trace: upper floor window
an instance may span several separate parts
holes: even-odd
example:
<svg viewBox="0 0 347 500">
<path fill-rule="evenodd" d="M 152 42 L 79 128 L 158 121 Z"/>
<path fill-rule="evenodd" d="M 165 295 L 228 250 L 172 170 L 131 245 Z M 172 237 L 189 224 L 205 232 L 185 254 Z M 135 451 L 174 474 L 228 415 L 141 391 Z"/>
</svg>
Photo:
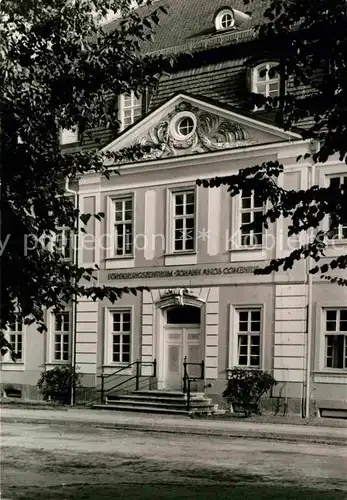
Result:
<svg viewBox="0 0 347 500">
<path fill-rule="evenodd" d="M 260 367 L 260 346 L 261 324 L 261 309 L 241 309 L 237 311 L 237 362 L 239 366 Z"/>
<path fill-rule="evenodd" d="M 130 363 L 131 359 L 131 310 L 125 310 L 123 311 L 116 311 L 112 313 L 112 362 L 123 362 Z"/>
<path fill-rule="evenodd" d="M 73 127 L 72 129 L 61 129 L 60 132 L 60 144 L 62 145 L 66 145 L 78 142 L 78 132 L 77 127 Z"/>
<path fill-rule="evenodd" d="M 121 129 L 123 130 L 129 126 L 133 124 L 141 117 L 142 113 L 142 98 L 140 95 L 138 98 L 132 90 L 129 94 L 121 94 L 119 102 L 119 119 L 121 123 Z"/>
<path fill-rule="evenodd" d="M 54 361 L 68 361 L 70 358 L 70 346 L 71 324 L 71 310 L 65 310 L 54 314 L 54 335 L 53 358 Z"/>
<path fill-rule="evenodd" d="M 255 93 L 264 95 L 266 97 L 274 98 L 280 96 L 280 75 L 278 71 L 274 72 L 274 68 L 278 66 L 278 62 L 268 62 L 259 65 L 252 70 L 252 92 Z"/>
<path fill-rule="evenodd" d="M 133 198 L 131 195 L 118 199 L 114 200 L 114 213 L 115 247 L 115 256 L 131 256 L 133 253 L 133 229 L 134 225 L 133 216 Z"/>
<path fill-rule="evenodd" d="M 252 192 L 243 190 L 241 197 L 241 246 L 249 247 L 250 246 L 261 246 L 263 243 L 263 225 L 262 218 L 264 210 L 264 202 Z M 255 222 L 255 227 L 252 229 L 244 226 Z"/>
<path fill-rule="evenodd" d="M 56 233 L 54 245 L 55 250 L 60 253 L 65 260 L 71 260 L 73 256 L 73 231 L 69 228 L 59 228 Z"/>
<path fill-rule="evenodd" d="M 217 13 L 215 20 L 215 24 L 216 28 L 218 31 L 230 29 L 234 27 L 235 23 L 235 19 L 234 14 L 232 9 L 223 9 Z"/>
<path fill-rule="evenodd" d="M 15 353 L 17 361 L 23 361 L 23 322 L 21 316 L 18 315 L 13 323 L 9 325 L 8 340 L 10 344 L 12 349 Z"/>
<path fill-rule="evenodd" d="M 196 227 L 195 218 L 195 190 L 188 190 L 186 191 L 173 193 L 173 217 L 174 221 L 173 226 L 173 248 L 174 252 L 189 251 L 195 251 L 195 225 Z"/>
<path fill-rule="evenodd" d="M 344 221 L 336 227 L 332 228 L 330 234 L 330 238 L 341 240 L 343 239 L 347 239 L 347 213 Z M 339 176 L 335 176 L 330 178 L 330 185 L 336 188 L 338 188 L 343 185 L 345 185 L 347 190 L 347 176 L 345 175 L 341 175 Z M 329 225 L 330 227 L 331 223 L 331 221 Z"/>
<path fill-rule="evenodd" d="M 347 369 L 347 309 L 344 308 L 340 309 L 327 309 L 325 312 L 325 368 L 342 369 Z"/>
</svg>

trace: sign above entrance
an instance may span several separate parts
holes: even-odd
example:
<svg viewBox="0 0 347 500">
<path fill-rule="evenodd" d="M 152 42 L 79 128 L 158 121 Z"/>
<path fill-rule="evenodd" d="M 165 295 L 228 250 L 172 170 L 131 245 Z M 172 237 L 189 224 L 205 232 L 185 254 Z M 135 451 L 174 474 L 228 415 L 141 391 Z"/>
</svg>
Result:
<svg viewBox="0 0 347 500">
<path fill-rule="evenodd" d="M 259 267 L 255 266 L 228 266 L 226 267 L 208 267 L 200 268 L 190 267 L 183 269 L 166 269 L 158 271 L 145 271 L 119 272 L 108 273 L 108 280 L 119 280 L 142 279 L 164 278 L 187 277 L 196 276 L 219 275 L 248 274 L 254 273 L 254 271 Z"/>
</svg>

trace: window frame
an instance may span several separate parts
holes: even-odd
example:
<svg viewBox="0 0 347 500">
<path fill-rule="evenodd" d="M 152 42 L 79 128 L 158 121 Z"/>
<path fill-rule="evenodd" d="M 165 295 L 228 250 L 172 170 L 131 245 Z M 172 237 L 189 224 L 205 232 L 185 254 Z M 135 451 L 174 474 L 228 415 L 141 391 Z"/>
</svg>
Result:
<svg viewBox="0 0 347 500">
<path fill-rule="evenodd" d="M 342 372 L 343 373 L 347 373 L 347 329 L 344 331 L 339 329 L 333 330 L 327 330 L 327 311 L 336 311 L 336 328 L 340 320 L 340 315 L 342 310 L 347 312 L 347 307 L 327 306 L 323 308 L 322 323 L 323 321 L 322 330 L 322 343 L 321 354 L 322 352 L 321 361 L 321 368 L 325 371 L 330 371 L 334 373 Z M 342 354 L 344 366 L 342 368 L 338 367 L 331 367 L 327 366 L 327 336 L 340 336 L 344 337 L 343 350 Z"/>
<path fill-rule="evenodd" d="M 328 242 L 333 243 L 333 241 L 340 242 L 338 243 L 343 243 L 347 241 L 347 218 L 345 222 L 346 223 L 339 224 L 335 231 L 335 235 L 337 232 L 337 237 L 333 236 L 329 238 L 328 237 Z M 337 179 L 337 177 L 340 181 L 340 187 L 341 185 L 341 180 L 342 180 L 346 179 L 346 184 L 347 186 L 347 174 L 345 173 L 342 173 L 338 174 L 332 174 L 327 176 L 327 180 L 330 185 L 331 179 Z M 329 215 L 328 217 L 327 230 L 330 225 L 329 219 Z M 342 236 L 344 231 L 346 231 L 346 237 Z"/>
<path fill-rule="evenodd" d="M 256 94 L 260 94 L 266 97 L 273 97 L 268 94 L 270 93 L 269 86 L 276 82 L 278 85 L 278 93 L 275 97 L 281 97 L 282 93 L 282 80 L 281 75 L 277 72 L 277 78 L 269 78 L 269 72 L 272 67 L 280 65 L 278 61 L 264 61 L 251 68 L 251 92 Z M 265 80 L 259 80 L 259 72 L 262 68 L 266 69 Z M 259 92 L 259 85 L 265 84 L 265 95 L 263 92 Z M 257 107 L 255 105 L 255 110 L 263 110 L 265 106 Z"/>
<path fill-rule="evenodd" d="M 265 328 L 265 304 L 256 303 L 254 304 L 229 304 L 229 330 L 228 353 L 228 364 L 227 371 L 234 367 L 256 370 L 263 370 L 265 365 L 265 348 L 266 348 L 264 336 Z M 239 335 L 255 335 L 259 332 L 239 332 L 239 312 L 251 312 L 254 311 L 260 312 L 260 322 L 259 343 L 259 366 L 245 365 L 239 365 L 238 348 L 238 341 Z M 247 347 L 250 347 L 249 342 Z"/>
<path fill-rule="evenodd" d="M 120 131 L 123 131 L 133 125 L 139 120 L 140 120 L 143 115 L 143 101 L 144 97 L 141 93 L 137 98 L 135 93 L 132 89 L 129 93 L 124 93 L 119 96 L 118 105 L 119 106 L 118 113 L 118 117 L 120 124 Z M 131 123 L 125 124 L 125 112 L 130 109 L 131 115 Z M 126 101 L 127 97 L 130 97 L 131 105 L 129 106 L 126 105 Z M 140 114 L 136 116 L 136 110 L 140 110 Z"/>
<path fill-rule="evenodd" d="M 197 191 L 195 187 L 191 186 L 182 187 L 182 188 L 179 187 L 170 189 L 170 205 L 169 216 L 170 218 L 168 226 L 169 228 L 169 253 L 173 255 L 191 254 L 195 254 L 197 250 Z M 189 214 L 176 215 L 176 196 L 181 195 L 185 196 L 190 193 L 194 193 L 194 220 L 193 249 L 189 249 L 183 248 L 181 250 L 177 250 L 175 247 L 176 238 L 175 237 L 176 226 L 175 221 L 181 219 L 185 221 L 189 218 Z M 183 226 L 184 226 L 182 231 L 187 229 L 183 221 Z"/>
<path fill-rule="evenodd" d="M 71 145 L 76 144 L 79 142 L 79 134 L 78 127 L 76 126 L 69 129 L 64 129 L 62 127 L 59 131 L 59 144 L 62 146 L 67 146 Z M 67 140 L 63 140 L 64 134 L 67 136 Z"/>
<path fill-rule="evenodd" d="M 111 343 L 112 347 L 112 363 L 117 364 L 128 364 L 132 363 L 131 353 L 132 341 L 131 334 L 132 326 L 132 322 L 131 311 L 124 309 L 125 310 L 112 311 L 112 321 L 113 327 L 111 332 L 112 339 Z M 119 331 L 114 329 L 115 319 L 115 315 L 119 315 Z M 125 322 L 125 315 L 129 315 L 129 322 Z M 129 329 L 124 330 L 124 324 L 129 324 Z M 115 345 L 119 345 L 119 352 L 114 350 Z M 129 342 L 124 342 L 125 337 L 129 338 Z M 128 361 L 124 359 L 124 355 L 129 357 Z M 124 352 L 124 346 L 128 346 L 128 352 L 126 349 Z M 115 337 L 119 337 L 119 342 L 116 342 Z M 114 359 L 118 355 L 120 359 Z"/>
<path fill-rule="evenodd" d="M 114 372 L 114 367 L 123 367 L 128 365 L 132 363 L 135 358 L 134 353 L 134 323 L 135 319 L 134 310 L 134 306 L 127 306 L 122 307 L 115 307 L 105 308 L 104 313 L 104 354 L 103 367 L 110 367 Z M 113 361 L 113 315 L 117 313 L 130 313 L 130 329 L 129 333 L 130 337 L 130 362 L 118 361 Z M 128 373 L 132 373 L 132 368 L 130 368 Z M 124 374 L 127 374 L 128 372 L 124 370 Z"/>
<path fill-rule="evenodd" d="M 70 262 L 74 262 L 75 242 L 75 231 L 69 227 L 65 226 L 57 227 L 56 232 L 53 239 L 53 249 L 61 254 L 64 261 Z M 68 256 L 65 255 L 66 245 L 63 246 L 63 252 L 59 252 L 57 244 L 59 234 L 62 234 L 62 242 L 68 241 L 70 243 L 69 252 Z M 65 233 L 70 234 L 66 239 Z"/>
<path fill-rule="evenodd" d="M 125 259 L 130 259 L 134 258 L 135 254 L 135 198 L 134 193 L 125 193 L 112 197 L 111 204 L 111 208 L 112 212 L 111 217 L 112 242 L 112 246 L 110 254 L 111 257 L 118 260 Z M 116 203 L 122 202 L 123 206 L 122 209 L 122 213 L 126 212 L 125 207 L 125 203 L 131 200 L 132 205 L 131 209 L 132 213 L 131 224 L 132 230 L 132 235 L 131 252 L 127 253 L 117 254 L 117 236 L 116 225 L 118 224 L 123 226 L 123 227 L 130 224 L 130 222 L 125 219 L 118 221 L 116 219 Z M 123 242 L 123 251 L 126 246 L 126 242 Z M 124 239 L 124 233 L 123 236 Z"/>
<path fill-rule="evenodd" d="M 19 313 L 15 322 L 16 329 L 14 330 L 10 329 L 10 324 L 4 331 L 5 339 L 12 344 L 11 337 L 13 335 L 17 337 L 20 335 L 21 337 L 21 342 L 22 346 L 21 353 L 21 358 L 17 358 L 16 361 L 13 361 L 9 352 L 7 351 L 3 356 L 1 362 L 1 366 L 2 364 L 4 370 L 6 370 L 6 365 L 8 370 L 23 370 L 25 362 L 25 341 L 27 326 L 24 322 L 24 318 L 21 318 L 21 330 L 17 329 L 18 318 L 20 315 Z M 18 339 L 16 337 L 15 344 L 18 344 Z"/>
<path fill-rule="evenodd" d="M 223 8 L 216 14 L 215 21 L 215 27 L 217 31 L 226 31 L 234 29 L 236 27 L 235 24 L 236 24 L 235 15 L 232 8 Z M 229 26 L 223 26 L 222 22 L 225 15 L 230 15 L 232 18 L 232 24 Z"/>
<path fill-rule="evenodd" d="M 169 131 L 173 138 L 178 141 L 186 141 L 192 138 L 192 136 L 196 133 L 197 125 L 197 117 L 193 112 L 189 111 L 181 111 L 176 114 L 170 122 L 169 127 Z M 189 132 L 185 135 L 182 134 L 180 130 L 180 124 L 185 120 L 190 120 L 192 124 Z"/>
<path fill-rule="evenodd" d="M 273 232 L 276 226 L 271 226 L 267 229 L 263 226 L 263 231 L 262 246 L 241 246 L 241 198 L 240 194 L 229 199 L 229 212 L 228 235 L 227 247 L 229 254 L 230 262 L 256 262 L 271 259 L 271 253 L 272 249 L 268 247 L 268 235 L 271 238 Z M 266 211 L 268 207 L 268 201 L 264 205 L 264 210 Z"/>
<path fill-rule="evenodd" d="M 236 366 L 243 368 L 252 369 L 260 369 L 261 365 L 261 310 L 258 308 L 244 308 L 240 309 L 236 308 L 236 322 L 238 326 L 235 332 L 236 336 L 237 350 L 236 352 L 237 362 Z M 258 356 L 259 362 L 255 365 L 251 364 L 251 357 L 252 359 L 251 349 L 253 345 L 258 346 L 259 352 Z M 252 331 L 252 313 L 259 313 L 259 331 Z M 240 329 L 240 325 L 242 322 L 240 317 L 241 313 L 247 313 L 247 330 L 243 331 Z M 247 356 L 247 364 L 240 364 L 240 360 L 241 356 L 240 347 L 246 347 L 247 351 L 246 358 Z M 240 344 L 240 337 L 247 337 L 247 344 Z M 258 344 L 252 344 L 252 337 L 256 337 L 260 340 Z"/>
<path fill-rule="evenodd" d="M 250 207 L 243 208 L 242 203 L 244 199 L 242 190 L 238 198 L 239 198 L 239 215 L 238 213 L 239 221 L 239 233 L 238 244 L 240 249 L 244 250 L 261 249 L 264 247 L 264 243 L 266 232 L 266 230 L 263 223 L 262 226 L 262 233 L 255 233 L 255 229 L 250 229 L 248 234 L 249 234 L 253 242 L 249 244 L 244 244 L 242 240 L 244 235 L 242 231 L 242 215 L 249 213 L 250 215 L 250 219 L 249 223 L 254 222 L 255 216 L 254 214 L 261 212 L 263 215 L 266 210 L 266 202 L 262 202 L 262 207 L 255 207 L 255 191 L 251 192 L 249 197 L 250 199 Z M 255 235 L 259 235 L 257 234 L 261 234 L 261 243 L 253 243 Z"/>
<path fill-rule="evenodd" d="M 72 320 L 73 322 L 72 313 L 72 307 L 66 307 L 65 309 L 57 313 L 51 312 L 51 347 L 50 351 L 51 355 L 50 358 L 52 364 L 71 364 L 72 344 Z M 60 344 L 61 348 L 64 344 L 63 336 L 66 335 L 68 336 L 68 359 L 57 359 L 55 354 L 56 338 L 58 335 L 62 337 Z M 67 332 L 64 330 L 56 330 L 56 316 L 59 314 L 69 314 L 69 328 Z M 61 349 L 61 353 L 63 356 L 63 349 Z"/>
</svg>

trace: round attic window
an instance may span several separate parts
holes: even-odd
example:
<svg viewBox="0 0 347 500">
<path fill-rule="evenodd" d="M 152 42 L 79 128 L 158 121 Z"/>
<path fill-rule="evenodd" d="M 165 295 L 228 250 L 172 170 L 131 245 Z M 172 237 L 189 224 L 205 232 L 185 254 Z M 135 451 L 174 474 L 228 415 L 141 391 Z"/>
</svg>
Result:
<svg viewBox="0 0 347 500">
<path fill-rule="evenodd" d="M 173 137 L 177 140 L 186 140 L 190 138 L 194 133 L 196 129 L 196 118 L 194 114 L 190 112 L 184 111 L 179 113 L 175 116 L 171 122 L 170 126 L 170 130 Z"/>
<path fill-rule="evenodd" d="M 234 27 L 235 23 L 235 19 L 233 11 L 230 9 L 222 9 L 217 15 L 215 19 L 215 24 L 216 28 L 218 31 L 230 29 L 230 28 Z"/>
<path fill-rule="evenodd" d="M 193 119 L 190 117 L 183 117 L 177 124 L 177 133 L 183 137 L 186 137 L 190 135 L 193 131 L 195 126 Z"/>
</svg>

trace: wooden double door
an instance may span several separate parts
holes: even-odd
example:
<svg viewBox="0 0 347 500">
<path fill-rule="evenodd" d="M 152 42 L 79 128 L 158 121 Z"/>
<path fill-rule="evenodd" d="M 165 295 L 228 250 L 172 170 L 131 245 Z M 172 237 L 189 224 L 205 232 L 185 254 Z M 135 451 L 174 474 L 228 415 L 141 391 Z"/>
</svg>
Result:
<svg viewBox="0 0 347 500">
<path fill-rule="evenodd" d="M 165 388 L 171 390 L 181 390 L 183 386 L 184 367 L 183 364 L 185 356 L 188 363 L 200 363 L 203 359 L 203 349 L 201 329 L 200 325 L 175 325 L 171 324 L 166 326 L 165 331 L 165 358 L 164 362 L 165 366 Z M 188 366 L 189 374 L 192 377 L 200 377 L 201 370 L 201 366 Z"/>
</svg>

